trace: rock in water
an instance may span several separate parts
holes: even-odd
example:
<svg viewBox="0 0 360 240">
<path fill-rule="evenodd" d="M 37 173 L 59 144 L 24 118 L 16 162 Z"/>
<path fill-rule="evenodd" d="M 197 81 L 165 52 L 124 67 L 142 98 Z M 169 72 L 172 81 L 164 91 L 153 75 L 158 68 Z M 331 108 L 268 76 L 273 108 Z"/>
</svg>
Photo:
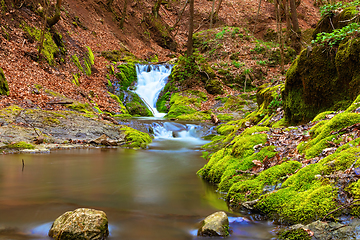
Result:
<svg viewBox="0 0 360 240">
<path fill-rule="evenodd" d="M 228 236 L 229 234 L 229 230 L 228 232 L 229 227 L 229 223 L 228 218 L 226 213 L 222 211 L 211 214 L 202 221 L 202 226 L 199 228 L 197 236 L 202 236 L 207 237 L 220 236 Z"/>
<path fill-rule="evenodd" d="M 108 225 L 108 220 L 106 214 L 102 211 L 91 209 L 83 208 L 79 208 L 74 211 L 70 211 L 65 213 L 56 219 L 53 224 L 48 234 L 51 237 L 55 239 L 68 240 L 74 239 L 81 240 L 79 239 L 90 240 L 99 240 L 106 239 L 109 234 Z"/>
</svg>

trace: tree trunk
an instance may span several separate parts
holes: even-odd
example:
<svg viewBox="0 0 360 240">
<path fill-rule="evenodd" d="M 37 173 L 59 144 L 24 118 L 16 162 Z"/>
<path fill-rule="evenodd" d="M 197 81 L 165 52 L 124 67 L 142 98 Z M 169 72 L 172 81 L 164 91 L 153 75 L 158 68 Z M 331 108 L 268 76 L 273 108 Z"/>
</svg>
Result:
<svg viewBox="0 0 360 240">
<path fill-rule="evenodd" d="M 301 37 L 301 32 L 299 27 L 297 14 L 295 0 L 288 0 L 290 1 L 291 15 L 292 23 L 293 27 L 292 42 L 293 48 L 297 51 L 295 52 L 299 53 L 301 49 L 301 41 L 300 43 Z"/>
<path fill-rule="evenodd" d="M 160 5 L 161 7 L 162 0 L 157 0 L 153 8 L 152 7 L 152 12 L 155 18 L 157 18 L 159 13 Z"/>
<path fill-rule="evenodd" d="M 125 0 L 124 3 L 124 5 L 121 19 L 120 23 L 120 27 L 122 30 L 126 16 L 127 7 L 128 3 L 128 0 Z"/>
<path fill-rule="evenodd" d="M 179 16 L 176 22 L 173 26 L 172 29 L 176 29 L 175 28 L 180 21 L 184 11 L 187 5 L 188 1 L 189 0 L 186 0 L 186 1 L 180 13 L 179 12 Z"/>
<path fill-rule="evenodd" d="M 47 23 L 48 27 L 52 27 L 54 25 L 60 20 L 61 14 L 60 10 L 62 2 L 62 0 L 57 0 L 57 2 L 55 8 L 55 12 L 54 16 L 50 18 L 45 18 L 47 19 Z"/>
<path fill-rule="evenodd" d="M 286 41 L 290 38 L 291 24 L 289 14 L 289 6 L 288 6 L 289 4 L 288 0 L 283 0 L 284 9 L 286 21 L 286 37 L 285 41 Z"/>
<path fill-rule="evenodd" d="M 214 15 L 216 20 L 218 18 L 218 14 L 223 0 L 219 0 L 219 2 Z"/>
<path fill-rule="evenodd" d="M 43 12 L 44 16 L 43 25 L 42 27 L 40 39 L 39 52 L 38 52 L 40 57 L 41 57 L 41 53 L 43 48 L 45 36 L 45 33 L 47 25 L 47 15 L 48 9 L 47 2 L 48 1 L 44 0 L 44 14 Z"/>
<path fill-rule="evenodd" d="M 212 28 L 213 20 L 214 11 L 215 5 L 215 0 L 213 0 L 212 3 L 212 8 L 210 16 L 210 30 Z"/>
<path fill-rule="evenodd" d="M 281 0 L 277 0 L 275 1 L 276 13 L 277 31 L 278 35 L 278 41 L 280 45 L 280 68 L 282 75 L 285 71 L 284 70 L 284 47 L 282 33 L 282 25 L 280 11 L 279 7 L 280 3 L 278 2 Z"/>
<path fill-rule="evenodd" d="M 189 28 L 188 36 L 187 49 L 187 56 L 188 58 L 192 57 L 193 53 L 193 40 L 194 22 L 194 0 L 190 0 L 190 7 L 189 12 L 190 10 Z"/>
</svg>

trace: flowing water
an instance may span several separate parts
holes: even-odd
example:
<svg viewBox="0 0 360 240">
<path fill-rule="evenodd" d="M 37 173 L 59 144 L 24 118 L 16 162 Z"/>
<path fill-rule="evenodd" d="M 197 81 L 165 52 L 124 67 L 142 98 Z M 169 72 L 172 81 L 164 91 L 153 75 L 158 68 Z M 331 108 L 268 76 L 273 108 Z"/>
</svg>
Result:
<svg viewBox="0 0 360 240">
<path fill-rule="evenodd" d="M 82 207 L 93 208 L 105 211 L 109 219 L 110 239 L 149 240 L 167 240 L 200 239 L 196 237 L 196 229 L 200 221 L 209 214 L 221 210 L 229 213 L 231 235 L 228 239 L 254 240 L 259 239 L 271 239 L 274 226 L 270 223 L 250 220 L 245 216 L 229 212 L 228 207 L 212 186 L 203 181 L 195 174 L 206 162 L 201 156 L 200 146 L 207 143 L 199 137 L 212 130 L 195 124 L 184 124 L 162 121 L 146 123 L 146 127 L 151 128 L 155 137 L 147 150 L 107 148 L 60 150 L 47 154 L 0 155 L 0 239 L 48 239 L 47 234 L 53 221 L 64 212 Z M 22 170 L 22 158 L 26 166 Z"/>
</svg>

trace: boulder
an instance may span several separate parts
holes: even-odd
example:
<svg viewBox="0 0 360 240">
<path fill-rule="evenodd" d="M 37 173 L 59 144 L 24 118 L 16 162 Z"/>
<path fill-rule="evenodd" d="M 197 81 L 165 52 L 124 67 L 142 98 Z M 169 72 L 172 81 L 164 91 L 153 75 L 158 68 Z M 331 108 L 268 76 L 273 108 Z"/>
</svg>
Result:
<svg viewBox="0 0 360 240">
<path fill-rule="evenodd" d="M 229 230 L 228 232 L 229 227 L 229 223 L 228 218 L 226 213 L 222 211 L 211 214 L 202 221 L 201 226 L 198 230 L 198 236 L 211 237 L 216 236 L 220 236 L 224 237 L 229 235 Z"/>
<path fill-rule="evenodd" d="M 91 209 L 84 208 L 80 208 L 73 211 L 69 211 L 65 213 L 56 219 L 53 224 L 48 234 L 51 237 L 55 239 L 64 239 L 68 240 L 73 239 L 84 239 L 99 240 L 106 239 L 109 234 L 108 225 L 108 220 L 106 214 L 102 211 Z"/>
</svg>

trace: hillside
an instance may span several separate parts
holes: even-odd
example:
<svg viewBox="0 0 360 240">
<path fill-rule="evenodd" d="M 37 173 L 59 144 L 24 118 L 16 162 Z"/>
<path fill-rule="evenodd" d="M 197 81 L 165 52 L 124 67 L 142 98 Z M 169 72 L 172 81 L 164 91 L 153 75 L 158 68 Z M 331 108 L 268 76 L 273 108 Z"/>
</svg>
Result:
<svg viewBox="0 0 360 240">
<path fill-rule="evenodd" d="M 123 1 L 114 1 L 112 11 L 107 8 L 106 1 L 88 1 L 66 0 L 62 3 L 60 20 L 51 31 L 54 40 L 59 39 L 53 50 L 55 57 L 52 64 L 44 59 L 38 60 L 38 53 L 39 37 L 34 32 L 40 32 L 42 25 L 41 17 L 36 13 L 39 5 L 34 1 L 24 1 L 19 4 L 15 5 L 8 1 L 2 7 L 0 43 L 0 66 L 3 70 L 9 85 L 10 95 L 1 97 L 0 108 L 14 104 L 27 108 L 38 108 L 51 110 L 64 109 L 64 105 L 51 103 L 67 101 L 89 103 L 104 111 L 115 113 L 121 112 L 118 103 L 108 94 L 107 67 L 110 62 L 100 55 L 103 51 L 118 50 L 131 54 L 140 59 L 145 60 L 157 55 L 158 61 L 167 61 L 183 52 L 187 37 L 187 10 L 181 20 L 175 38 L 178 48 L 174 51 L 163 48 L 154 41 L 154 35 L 144 22 L 144 16 L 150 12 L 154 2 L 150 1 L 132 2 L 127 9 L 127 15 L 123 30 L 119 28 L 119 22 Z M 220 9 L 218 21 L 215 23 L 215 27 L 231 26 L 249 29 L 253 29 L 256 16 L 258 1 L 241 2 L 237 1 L 224 1 Z M 274 29 L 275 18 L 272 5 L 266 1 L 262 6 L 255 32 L 257 37 L 262 37 L 269 28 Z M 300 25 L 304 30 L 313 26 L 319 18 L 317 11 L 310 1 L 303 1 L 298 9 Z M 209 27 L 209 14 L 211 7 L 211 1 L 200 0 L 195 3 L 195 13 L 196 19 L 195 28 L 197 32 L 205 30 Z M 175 2 L 164 2 L 160 9 L 160 16 L 170 27 L 174 24 L 182 7 L 183 3 Z M 77 56 L 84 67 L 82 60 L 89 50 L 85 47 L 90 47 L 94 55 L 94 63 L 89 76 L 81 72 L 74 63 L 73 56 Z M 50 34 L 45 36 L 45 41 L 51 45 L 52 40 Z M 79 76 L 75 80 L 79 84 L 74 84 L 74 75 Z"/>
</svg>

